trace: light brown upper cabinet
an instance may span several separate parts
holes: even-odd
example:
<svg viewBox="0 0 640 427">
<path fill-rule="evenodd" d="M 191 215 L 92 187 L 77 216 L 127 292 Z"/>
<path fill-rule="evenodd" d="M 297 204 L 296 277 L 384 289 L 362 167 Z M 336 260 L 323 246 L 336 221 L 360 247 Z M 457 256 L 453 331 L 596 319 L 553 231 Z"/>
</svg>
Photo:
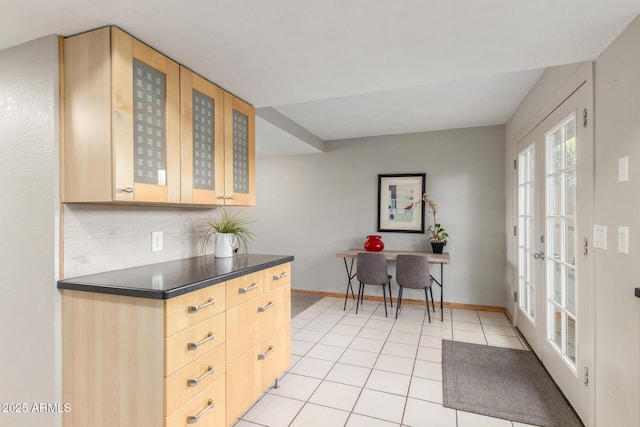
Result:
<svg viewBox="0 0 640 427">
<path fill-rule="evenodd" d="M 255 112 L 254 108 L 115 27 L 107 27 L 64 39 L 62 73 L 63 97 L 62 120 L 63 126 L 62 175 L 63 201 L 70 203 L 129 203 L 211 205 L 255 205 Z"/>
<path fill-rule="evenodd" d="M 219 88 L 181 65 L 180 70 L 181 102 L 181 202 L 191 204 L 222 204 L 224 192 L 224 166 L 224 92 Z"/>
<path fill-rule="evenodd" d="M 151 48 L 115 27 L 108 27 L 64 39 L 63 58 L 63 144 L 62 159 L 63 181 L 63 201 L 101 203 L 123 202 L 142 203 L 180 203 L 180 108 L 179 65 Z"/>
<path fill-rule="evenodd" d="M 224 94 L 225 118 L 225 169 L 224 194 L 219 196 L 226 205 L 255 205 L 256 200 L 255 191 L 255 111 L 253 107 L 228 93 Z"/>
</svg>

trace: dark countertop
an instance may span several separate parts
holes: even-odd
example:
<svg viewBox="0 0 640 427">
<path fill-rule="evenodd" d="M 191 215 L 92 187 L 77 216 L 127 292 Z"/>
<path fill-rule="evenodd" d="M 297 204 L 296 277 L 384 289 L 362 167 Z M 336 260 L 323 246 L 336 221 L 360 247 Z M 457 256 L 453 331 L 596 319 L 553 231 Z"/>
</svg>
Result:
<svg viewBox="0 0 640 427">
<path fill-rule="evenodd" d="M 154 264 L 65 279 L 58 282 L 58 288 L 73 290 L 129 296 L 156 299 L 168 299 L 254 272 L 293 261 L 294 257 L 285 255 L 237 254 L 229 258 L 216 258 L 212 255 L 191 258 Z"/>
</svg>

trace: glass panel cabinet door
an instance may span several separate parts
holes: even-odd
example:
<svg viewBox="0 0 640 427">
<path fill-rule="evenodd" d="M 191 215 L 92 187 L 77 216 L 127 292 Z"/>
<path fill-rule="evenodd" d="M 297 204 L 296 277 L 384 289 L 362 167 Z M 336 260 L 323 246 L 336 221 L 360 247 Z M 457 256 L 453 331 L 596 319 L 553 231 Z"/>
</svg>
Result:
<svg viewBox="0 0 640 427">
<path fill-rule="evenodd" d="M 182 66 L 180 72 L 181 98 L 181 115 L 182 119 L 181 142 L 181 203 L 187 203 L 212 205 L 220 203 L 218 197 L 224 194 L 224 123 L 223 90 Z"/>
<path fill-rule="evenodd" d="M 225 204 L 242 205 L 255 205 L 255 116 L 254 107 L 225 92 L 225 191 L 224 200 Z"/>
<path fill-rule="evenodd" d="M 112 86 L 113 100 L 113 136 L 114 200 L 122 201 L 179 203 L 180 199 L 180 161 L 179 68 L 178 64 L 116 28 L 112 28 L 113 77 Z"/>
</svg>

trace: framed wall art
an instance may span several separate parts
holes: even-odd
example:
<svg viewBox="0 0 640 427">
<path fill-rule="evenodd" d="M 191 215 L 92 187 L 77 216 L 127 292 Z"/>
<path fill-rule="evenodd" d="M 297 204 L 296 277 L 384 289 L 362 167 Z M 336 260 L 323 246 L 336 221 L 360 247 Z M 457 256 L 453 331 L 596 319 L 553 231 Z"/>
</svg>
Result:
<svg viewBox="0 0 640 427">
<path fill-rule="evenodd" d="M 424 204 L 421 200 L 425 190 L 426 173 L 420 174 L 378 174 L 378 222 L 377 231 L 382 232 L 424 233 L 425 225 Z"/>
</svg>

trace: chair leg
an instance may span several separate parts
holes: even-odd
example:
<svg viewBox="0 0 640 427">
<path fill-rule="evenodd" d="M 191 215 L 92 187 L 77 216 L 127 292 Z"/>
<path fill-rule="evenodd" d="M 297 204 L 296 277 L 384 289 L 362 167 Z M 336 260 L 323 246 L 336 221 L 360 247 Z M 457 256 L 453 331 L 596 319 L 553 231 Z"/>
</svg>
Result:
<svg viewBox="0 0 640 427">
<path fill-rule="evenodd" d="M 358 314 L 358 308 L 360 304 L 361 293 L 362 291 L 363 286 L 362 282 L 359 283 L 359 287 L 358 296 L 356 302 L 356 314 Z"/>
<path fill-rule="evenodd" d="M 385 311 L 385 317 L 388 317 L 387 309 L 386 296 L 385 288 L 384 283 L 382 287 L 383 292 L 383 296 Z"/>
<path fill-rule="evenodd" d="M 398 296 L 396 308 L 396 319 L 398 318 L 398 314 L 400 306 L 401 306 L 402 300 L 403 287 L 401 286 L 399 286 Z"/>
<path fill-rule="evenodd" d="M 426 309 L 428 315 L 429 323 L 431 323 L 431 319 L 429 307 L 428 302 L 429 298 L 428 297 L 428 292 L 426 286 L 424 289 L 425 293 L 425 297 Z M 433 301 L 433 296 L 432 299 Z"/>
<path fill-rule="evenodd" d="M 345 299 L 343 311 L 346 310 L 346 306 L 349 292 L 350 284 L 348 284 L 347 287 L 345 295 Z M 353 288 L 351 288 L 352 294 L 353 296 Z"/>
<path fill-rule="evenodd" d="M 388 287 L 390 298 L 390 306 L 393 307 L 392 301 L 392 297 L 390 281 L 388 281 Z"/>
<path fill-rule="evenodd" d="M 435 311 L 435 305 L 433 296 L 433 292 L 432 291 L 433 287 L 430 287 L 429 289 L 431 296 L 433 312 L 435 313 L 436 309 Z"/>
</svg>

